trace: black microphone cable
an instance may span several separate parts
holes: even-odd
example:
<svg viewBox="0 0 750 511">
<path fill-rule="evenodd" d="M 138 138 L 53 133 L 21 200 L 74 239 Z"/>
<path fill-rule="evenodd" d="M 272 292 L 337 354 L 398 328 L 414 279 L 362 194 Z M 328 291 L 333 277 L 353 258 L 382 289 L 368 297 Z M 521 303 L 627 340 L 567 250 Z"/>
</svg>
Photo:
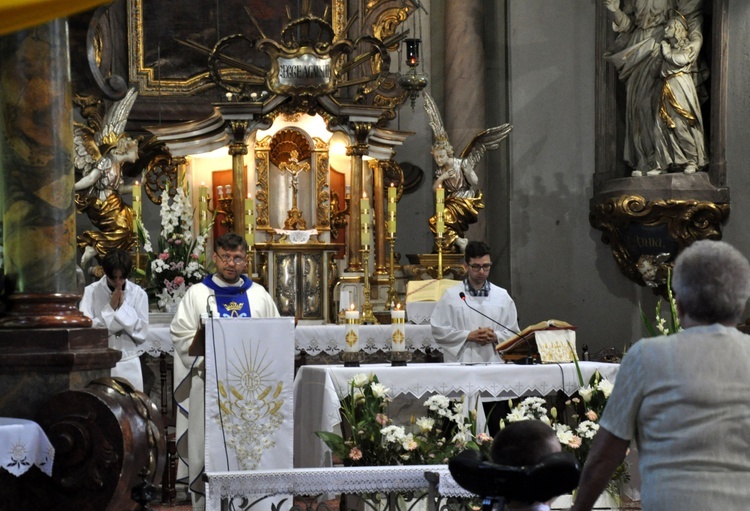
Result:
<svg viewBox="0 0 750 511">
<path fill-rule="evenodd" d="M 216 302 L 216 298 L 214 294 L 209 294 L 206 300 L 206 306 L 208 317 L 210 321 L 212 335 L 212 339 L 214 370 L 216 395 L 218 404 L 220 424 L 222 434 L 227 471 L 230 471 L 230 466 L 226 436 L 223 414 L 221 393 L 219 392 L 218 369 L 218 363 L 216 355 L 216 341 L 215 328 L 213 314 L 210 307 L 210 299 L 213 298 Z M 204 414 L 205 412 L 205 404 L 204 402 Z"/>
<path fill-rule="evenodd" d="M 514 334 L 519 336 L 526 344 L 528 349 L 528 353 L 526 365 L 530 365 L 534 363 L 533 360 L 533 348 L 530 343 L 526 335 L 522 335 L 520 331 L 516 331 L 506 326 L 498 321 L 483 313 L 469 304 L 466 299 L 466 295 L 463 291 L 459 293 L 460 299 L 464 302 L 467 307 L 493 322 L 500 326 L 504 329 Z"/>
</svg>

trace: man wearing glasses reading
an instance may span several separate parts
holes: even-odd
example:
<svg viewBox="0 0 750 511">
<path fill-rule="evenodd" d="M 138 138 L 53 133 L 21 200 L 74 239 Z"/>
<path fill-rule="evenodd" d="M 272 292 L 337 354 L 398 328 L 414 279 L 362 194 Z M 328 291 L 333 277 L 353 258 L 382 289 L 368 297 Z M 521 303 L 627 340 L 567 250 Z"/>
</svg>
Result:
<svg viewBox="0 0 750 511">
<path fill-rule="evenodd" d="M 445 362 L 470 363 L 497 362 L 501 360 L 495 349 L 498 340 L 508 338 L 518 332 L 517 315 L 515 304 L 505 289 L 490 283 L 488 277 L 492 265 L 489 246 L 482 242 L 472 241 L 467 244 L 464 253 L 467 275 L 464 281 L 446 290 L 433 312 L 430 320 L 433 337 L 443 349 Z"/>
<path fill-rule="evenodd" d="M 216 239 L 214 245 L 213 261 L 216 267 L 216 273 L 205 277 L 203 281 L 190 287 L 183 298 L 171 323 L 170 331 L 175 349 L 174 374 L 174 396 L 179 408 L 176 425 L 177 451 L 183 461 L 188 460 L 189 483 L 194 510 L 204 509 L 204 483 L 201 475 L 204 469 L 205 362 L 203 356 L 190 356 L 189 350 L 201 322 L 201 315 L 210 313 L 213 318 L 246 317 L 264 318 L 279 316 L 278 309 L 268 292 L 260 285 L 253 282 L 246 273 L 248 246 L 243 237 L 234 233 L 227 233 Z"/>
</svg>

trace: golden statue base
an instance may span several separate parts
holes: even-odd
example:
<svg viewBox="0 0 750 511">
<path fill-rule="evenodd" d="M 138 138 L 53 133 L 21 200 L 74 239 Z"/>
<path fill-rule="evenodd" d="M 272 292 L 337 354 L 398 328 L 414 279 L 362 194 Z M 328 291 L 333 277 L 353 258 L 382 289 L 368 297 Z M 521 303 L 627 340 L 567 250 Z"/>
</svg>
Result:
<svg viewBox="0 0 750 511">
<path fill-rule="evenodd" d="M 350 352 L 344 351 L 340 353 L 340 357 L 345 367 L 359 367 L 361 362 L 364 360 L 364 353 L 360 351 L 354 352 Z"/>
</svg>

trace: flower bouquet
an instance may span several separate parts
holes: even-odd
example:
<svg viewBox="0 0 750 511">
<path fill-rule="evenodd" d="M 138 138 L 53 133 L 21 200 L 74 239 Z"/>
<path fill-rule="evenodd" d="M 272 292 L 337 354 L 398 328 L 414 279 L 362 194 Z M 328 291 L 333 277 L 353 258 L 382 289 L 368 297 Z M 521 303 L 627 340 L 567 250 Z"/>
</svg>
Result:
<svg viewBox="0 0 750 511">
<path fill-rule="evenodd" d="M 613 388 L 612 383 L 596 371 L 591 377 L 588 383 L 580 388 L 575 396 L 565 402 L 565 408 L 560 414 L 554 406 L 548 410 L 546 400 L 539 397 L 527 397 L 514 406 L 511 402 L 511 411 L 501 423 L 501 428 L 507 422 L 536 419 L 548 424 L 555 430 L 557 437 L 564 449 L 570 451 L 583 466 L 589 454 L 595 435 L 599 428 L 599 421 Z M 623 485 L 629 481 L 628 465 L 624 461 L 616 470 L 608 484 L 607 491 L 615 500 L 619 499 Z"/>
<path fill-rule="evenodd" d="M 648 332 L 651 337 L 662 335 L 670 335 L 678 332 L 682 330 L 677 312 L 677 309 L 671 286 L 671 269 L 667 274 L 667 297 L 669 305 L 669 323 L 661 315 L 662 301 L 657 302 L 655 313 L 655 322 L 652 322 L 641 308 L 641 318 Z"/>
<path fill-rule="evenodd" d="M 343 435 L 322 431 L 315 432 L 345 466 L 367 466 L 429 464 L 446 464 L 451 457 L 468 448 L 489 449 L 491 441 L 488 435 L 474 436 L 475 420 L 463 413 L 463 401 L 450 399 L 441 395 L 434 395 L 425 401 L 426 415 L 419 418 L 412 417 L 408 426 L 396 425 L 388 414 L 389 394 L 390 390 L 382 385 L 374 374 L 367 375 L 359 373 L 347 382 L 348 393 L 340 398 Z"/>
<path fill-rule="evenodd" d="M 173 312 L 190 286 L 201 281 L 207 272 L 205 266 L 205 245 L 212 222 L 197 236 L 193 236 L 192 225 L 194 211 L 188 198 L 187 186 L 178 186 L 171 198 L 168 183 L 163 194 L 160 213 L 161 223 L 161 230 L 158 241 L 157 252 L 153 251 L 149 234 L 139 221 L 137 225 L 139 241 L 148 256 L 149 263 L 145 272 L 139 271 L 148 283 L 147 291 L 157 300 L 160 308 L 167 312 Z"/>
</svg>

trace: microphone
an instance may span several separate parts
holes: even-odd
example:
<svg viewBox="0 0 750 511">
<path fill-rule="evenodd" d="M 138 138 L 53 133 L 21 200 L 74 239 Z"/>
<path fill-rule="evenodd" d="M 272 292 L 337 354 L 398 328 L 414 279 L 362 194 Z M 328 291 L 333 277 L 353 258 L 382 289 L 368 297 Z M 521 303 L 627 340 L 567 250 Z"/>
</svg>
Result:
<svg viewBox="0 0 750 511">
<path fill-rule="evenodd" d="M 500 326 L 504 329 L 508 331 L 513 334 L 520 335 L 520 332 L 514 330 L 497 321 L 491 317 L 483 313 L 477 309 L 468 304 L 465 293 L 460 291 L 459 295 L 460 299 L 464 302 L 467 307 Z"/>
<path fill-rule="evenodd" d="M 467 307 L 500 326 L 504 329 L 516 335 L 521 335 L 519 331 L 514 330 L 497 321 L 491 317 L 483 313 L 477 309 L 468 304 L 466 299 L 466 295 L 463 291 L 459 293 L 460 299 L 464 302 Z M 534 364 L 533 357 L 533 350 L 529 341 L 524 334 L 521 338 L 527 345 L 529 354 L 528 355 L 523 363 L 523 364 L 528 365 Z"/>
</svg>

